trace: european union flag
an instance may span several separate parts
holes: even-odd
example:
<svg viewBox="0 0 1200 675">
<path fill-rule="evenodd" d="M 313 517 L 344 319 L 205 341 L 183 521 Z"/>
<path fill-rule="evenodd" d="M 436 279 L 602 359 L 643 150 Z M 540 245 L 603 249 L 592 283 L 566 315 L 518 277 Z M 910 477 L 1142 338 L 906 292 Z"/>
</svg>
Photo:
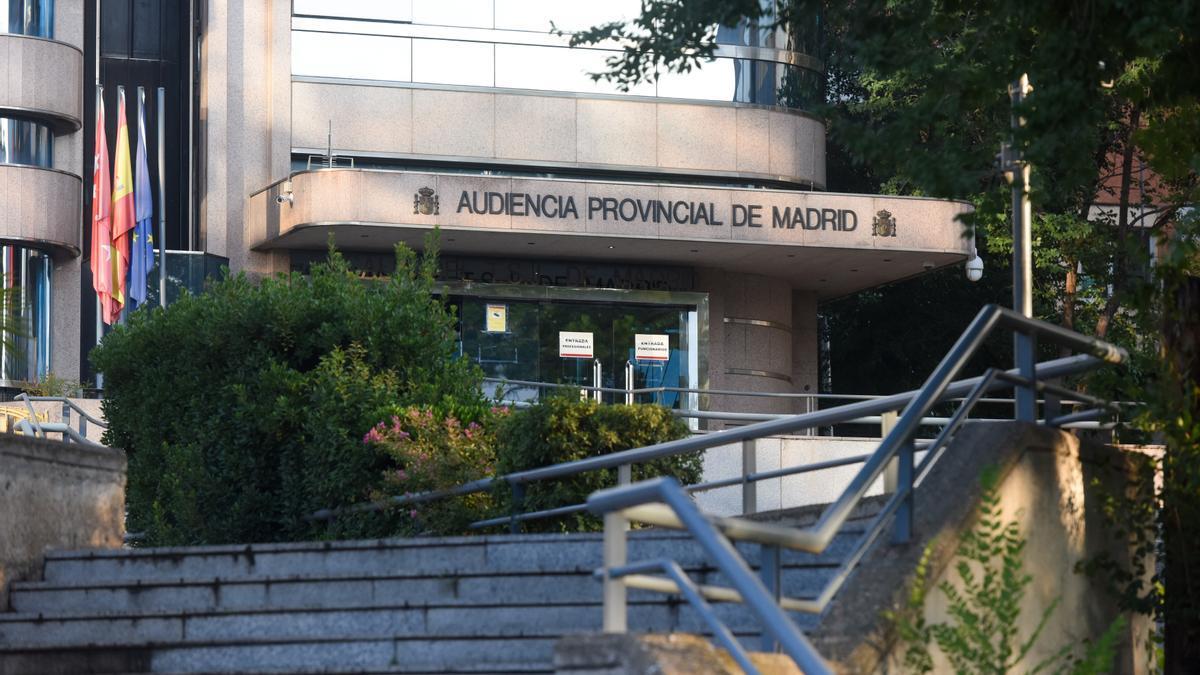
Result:
<svg viewBox="0 0 1200 675">
<path fill-rule="evenodd" d="M 138 134 L 138 142 L 136 154 L 135 184 L 134 193 L 136 222 L 131 243 L 128 294 L 132 309 L 146 302 L 148 288 L 148 273 L 154 262 L 153 219 L 153 199 L 147 161 L 145 134 L 145 110 L 143 90 L 139 87 Z"/>
</svg>

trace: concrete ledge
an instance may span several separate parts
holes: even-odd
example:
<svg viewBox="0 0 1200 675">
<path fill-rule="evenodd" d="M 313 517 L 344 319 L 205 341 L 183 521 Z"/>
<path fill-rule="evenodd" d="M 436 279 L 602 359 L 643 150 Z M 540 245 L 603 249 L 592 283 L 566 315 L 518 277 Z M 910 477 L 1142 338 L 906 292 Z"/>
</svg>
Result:
<svg viewBox="0 0 1200 675">
<path fill-rule="evenodd" d="M 715 647 L 704 637 L 683 633 L 673 633 L 662 635 L 615 634 L 584 634 L 564 637 L 556 644 L 554 659 L 555 672 L 559 675 L 688 675 L 699 673 L 714 675 L 736 675 L 742 672 L 728 652 Z M 788 657 L 782 654 L 750 653 L 751 660 L 763 675 L 799 675 L 800 671 Z"/>
<path fill-rule="evenodd" d="M 927 544 L 932 546 L 925 618 L 929 623 L 948 621 L 944 597 L 935 587 L 944 579 L 959 587 L 952 565 L 959 536 L 974 524 L 981 493 L 980 476 L 986 466 L 998 468 L 998 490 L 1004 521 L 1017 520 L 1027 543 L 1024 559 L 1026 572 L 1034 576 L 1022 602 L 1020 634 L 1027 637 L 1048 606 L 1058 600 L 1057 609 L 1023 664 L 1036 663 L 1061 647 L 1098 636 L 1118 614 L 1114 599 L 1088 577 L 1073 572 L 1076 562 L 1107 549 L 1121 561 L 1128 549 L 1108 532 L 1101 516 L 1102 502 L 1090 489 L 1094 479 L 1115 488 L 1140 455 L 1082 441 L 1069 433 L 1025 423 L 969 423 L 958 435 L 915 493 L 914 542 L 904 545 L 878 545 L 869 552 L 810 636 L 820 653 L 846 673 L 898 672 L 904 648 L 882 611 L 900 609 L 914 578 L 916 566 Z M 1145 617 L 1127 617 L 1130 621 L 1120 644 L 1115 672 L 1139 673 L 1146 645 L 1133 646 L 1146 632 Z M 934 646 L 935 666 L 950 667 Z"/>
<path fill-rule="evenodd" d="M 40 578 L 46 549 L 91 547 L 116 548 L 122 546 L 124 531 L 124 493 L 126 478 L 126 459 L 123 451 L 105 448 L 88 448 L 59 441 L 4 434 L 0 438 L 0 534 L 0 608 L 6 608 L 8 582 Z"/>
</svg>

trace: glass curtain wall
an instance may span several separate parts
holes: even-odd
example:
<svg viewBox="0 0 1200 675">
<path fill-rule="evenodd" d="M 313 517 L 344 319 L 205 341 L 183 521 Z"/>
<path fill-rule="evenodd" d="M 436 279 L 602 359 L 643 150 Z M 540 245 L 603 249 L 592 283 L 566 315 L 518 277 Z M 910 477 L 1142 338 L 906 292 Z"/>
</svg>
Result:
<svg viewBox="0 0 1200 675">
<path fill-rule="evenodd" d="M 32 382 L 44 379 L 49 371 L 50 346 L 51 258 L 44 252 L 35 249 L 13 245 L 0 246 L 0 386 L 17 386 L 23 382 Z"/>
<path fill-rule="evenodd" d="M 0 164 L 18 164 L 51 168 L 53 159 L 53 135 L 50 128 L 46 125 L 28 120 L 0 117 Z"/>
<path fill-rule="evenodd" d="M 6 33 L 53 39 L 53 0 L 0 0 L 0 33 Z"/>
<path fill-rule="evenodd" d="M 692 306 L 617 304 L 560 300 L 521 300 L 463 296 L 450 298 L 459 319 L 460 354 L 477 362 L 489 378 L 588 386 L 594 386 L 593 365 L 597 359 L 601 366 L 601 387 L 626 389 L 626 366 L 632 363 L 635 389 L 662 387 L 695 387 L 693 357 L 696 313 Z M 586 333 L 592 335 L 592 358 L 560 356 L 560 332 Z M 655 402 L 674 408 L 686 403 L 686 397 L 677 392 L 649 392 L 636 395 L 636 402 Z M 533 400 L 541 393 L 535 388 L 510 384 L 497 393 L 510 400 Z M 665 349 L 639 354 L 636 348 L 639 334 L 644 342 L 651 335 L 665 343 Z M 623 402 L 624 394 L 604 394 L 607 402 Z"/>
<path fill-rule="evenodd" d="M 567 47 L 568 38 L 552 32 L 579 30 L 602 22 L 635 17 L 641 3 L 625 1 L 602 3 L 561 0 L 551 2 L 520 0 L 412 0 L 401 2 L 295 0 L 292 24 L 293 75 L 356 79 L 720 101 L 802 108 L 810 107 L 821 93 L 821 78 L 817 61 L 798 51 L 787 32 L 769 22 L 717 29 L 717 58 L 688 73 L 661 72 L 655 82 L 642 83 L 622 92 L 609 82 L 593 80 L 589 74 L 606 70 L 605 60 L 620 54 L 619 44 L 573 49 Z"/>
</svg>

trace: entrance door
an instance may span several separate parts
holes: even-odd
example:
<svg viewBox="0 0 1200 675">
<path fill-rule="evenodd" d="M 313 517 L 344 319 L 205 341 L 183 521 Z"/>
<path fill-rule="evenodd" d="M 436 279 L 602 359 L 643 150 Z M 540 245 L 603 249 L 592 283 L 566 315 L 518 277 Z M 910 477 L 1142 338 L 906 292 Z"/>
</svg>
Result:
<svg viewBox="0 0 1200 675">
<path fill-rule="evenodd" d="M 693 382 L 695 308 L 669 305 L 595 303 L 551 300 L 500 300 L 471 297 L 455 298 L 460 314 L 462 353 L 479 363 L 488 378 L 593 386 L 593 360 L 600 361 L 603 388 L 625 389 L 626 362 L 633 362 L 634 388 L 667 387 L 690 387 Z M 592 358 L 562 357 L 559 352 L 559 332 L 591 333 L 593 350 Z M 637 394 L 636 402 L 656 402 L 674 408 L 687 398 L 672 390 Z M 507 399 L 528 400 L 537 397 L 536 388 L 513 384 L 501 394 Z M 666 349 L 637 358 L 636 335 L 653 336 L 642 341 L 666 345 Z M 605 402 L 624 402 L 624 393 L 606 393 Z"/>
</svg>

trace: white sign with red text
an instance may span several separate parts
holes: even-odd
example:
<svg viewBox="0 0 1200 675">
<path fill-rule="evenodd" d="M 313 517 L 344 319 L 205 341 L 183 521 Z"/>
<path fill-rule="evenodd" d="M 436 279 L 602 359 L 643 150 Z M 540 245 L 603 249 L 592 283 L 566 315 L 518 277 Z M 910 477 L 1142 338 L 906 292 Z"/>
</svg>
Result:
<svg viewBox="0 0 1200 675">
<path fill-rule="evenodd" d="M 670 357 L 669 336 L 665 334 L 635 334 L 635 360 L 668 361 Z"/>
<path fill-rule="evenodd" d="M 564 358 L 593 358 L 594 354 L 593 332 L 581 332 L 559 331 L 559 357 Z"/>
</svg>

